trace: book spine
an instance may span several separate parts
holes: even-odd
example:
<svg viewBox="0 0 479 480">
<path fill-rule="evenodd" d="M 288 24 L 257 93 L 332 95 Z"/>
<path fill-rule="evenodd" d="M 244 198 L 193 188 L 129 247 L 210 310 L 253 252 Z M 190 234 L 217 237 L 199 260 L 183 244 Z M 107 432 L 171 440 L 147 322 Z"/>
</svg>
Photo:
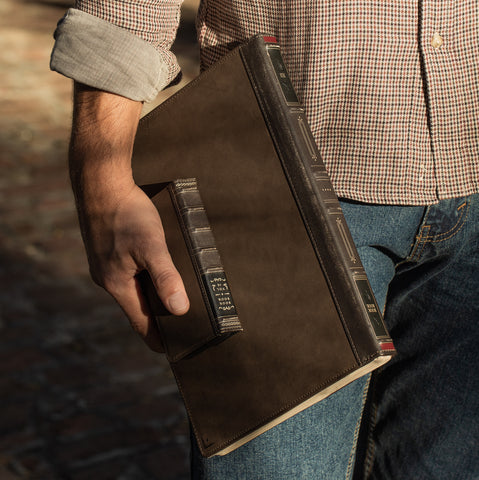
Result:
<svg viewBox="0 0 479 480">
<path fill-rule="evenodd" d="M 297 204 L 309 233 L 310 238 L 334 298 L 352 347 L 360 363 L 367 362 L 372 350 L 387 355 L 394 353 L 394 348 L 355 246 L 325 166 L 322 160 L 301 103 L 297 97 L 281 55 L 280 47 L 275 38 L 270 36 L 258 36 L 241 48 L 241 55 L 272 137 Z"/>
<path fill-rule="evenodd" d="M 200 285 L 213 329 L 217 336 L 229 335 L 243 330 L 236 309 L 223 266 L 199 191 L 196 179 L 191 178 L 187 179 L 178 179 L 169 183 L 168 187 L 172 202 L 175 208 L 180 226 Z"/>
</svg>

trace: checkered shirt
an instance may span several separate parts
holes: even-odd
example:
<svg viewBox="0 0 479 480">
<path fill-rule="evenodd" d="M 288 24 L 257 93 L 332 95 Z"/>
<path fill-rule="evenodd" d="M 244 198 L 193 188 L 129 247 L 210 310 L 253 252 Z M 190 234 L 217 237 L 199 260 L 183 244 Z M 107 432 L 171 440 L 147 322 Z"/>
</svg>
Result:
<svg viewBox="0 0 479 480">
<path fill-rule="evenodd" d="M 479 2 L 475 0 L 405 0 L 395 1 L 359 0 L 202 0 L 199 10 L 197 23 L 203 69 L 225 54 L 232 46 L 259 32 L 272 34 L 278 38 L 293 82 L 304 104 L 314 134 L 339 196 L 365 202 L 393 204 L 431 204 L 441 199 L 478 193 L 479 55 Z M 172 79 L 179 69 L 169 48 L 175 37 L 181 0 L 77 0 L 76 7 L 128 30 L 154 45 L 169 65 Z"/>
</svg>

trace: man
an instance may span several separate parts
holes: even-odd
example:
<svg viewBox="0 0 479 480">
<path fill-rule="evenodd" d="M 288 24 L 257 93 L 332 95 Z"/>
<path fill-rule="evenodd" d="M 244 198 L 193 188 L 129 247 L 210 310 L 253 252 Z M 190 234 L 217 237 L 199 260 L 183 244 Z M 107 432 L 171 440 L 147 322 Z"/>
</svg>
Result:
<svg viewBox="0 0 479 480">
<path fill-rule="evenodd" d="M 292 80 L 303 103 L 379 304 L 385 306 L 385 317 L 399 355 L 370 381 L 363 378 L 223 458 L 202 459 L 193 444 L 193 477 L 219 479 L 340 479 L 347 478 L 402 479 L 479 479 L 479 400 L 478 361 L 473 349 L 478 337 L 479 299 L 479 203 L 478 132 L 479 86 L 477 21 L 479 10 L 476 0 L 378 2 L 370 0 L 327 1 L 241 0 L 207 0 L 199 6 L 198 28 L 203 68 L 212 64 L 234 44 L 262 31 L 278 37 Z M 180 276 L 170 261 L 157 212 L 131 178 L 130 156 L 142 102 L 151 99 L 178 76 L 178 67 L 169 49 L 175 35 L 181 0 L 132 1 L 79 0 L 58 26 L 51 67 L 76 80 L 70 168 L 83 236 L 94 280 L 112 294 L 149 347 L 161 352 L 161 345 L 134 275 L 147 268 L 161 297 L 172 313 L 183 314 L 189 305 Z"/>
</svg>

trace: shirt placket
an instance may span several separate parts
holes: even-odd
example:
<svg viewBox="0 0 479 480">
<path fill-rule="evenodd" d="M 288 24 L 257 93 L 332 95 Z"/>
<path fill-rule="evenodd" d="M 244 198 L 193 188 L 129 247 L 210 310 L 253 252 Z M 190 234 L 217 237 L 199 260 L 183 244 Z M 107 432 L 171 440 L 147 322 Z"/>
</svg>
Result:
<svg viewBox="0 0 479 480">
<path fill-rule="evenodd" d="M 444 163 L 450 160 L 452 154 L 451 143 L 448 139 L 448 130 L 453 93 L 449 46 L 451 27 L 452 12 L 454 1 L 446 0 L 422 0 L 420 27 L 420 47 L 423 67 L 422 71 L 427 107 L 428 121 L 431 144 L 431 154 L 429 162 L 421 161 L 418 170 L 418 179 L 420 183 L 435 191 L 435 196 L 440 198 L 440 192 L 445 186 L 442 172 Z"/>
</svg>

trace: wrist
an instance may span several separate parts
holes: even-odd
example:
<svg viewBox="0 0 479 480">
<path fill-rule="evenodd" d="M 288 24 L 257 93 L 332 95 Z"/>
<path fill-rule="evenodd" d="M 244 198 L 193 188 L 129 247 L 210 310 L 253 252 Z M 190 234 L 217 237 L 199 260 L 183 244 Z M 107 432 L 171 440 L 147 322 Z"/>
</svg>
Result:
<svg viewBox="0 0 479 480">
<path fill-rule="evenodd" d="M 84 165 L 79 169 L 70 169 L 70 175 L 71 183 L 78 208 L 89 213 L 100 213 L 109 210 L 114 210 L 124 197 L 129 195 L 135 185 L 131 172 L 131 169 L 115 167 L 114 163 L 108 165 L 100 164 L 94 164 Z"/>
</svg>

